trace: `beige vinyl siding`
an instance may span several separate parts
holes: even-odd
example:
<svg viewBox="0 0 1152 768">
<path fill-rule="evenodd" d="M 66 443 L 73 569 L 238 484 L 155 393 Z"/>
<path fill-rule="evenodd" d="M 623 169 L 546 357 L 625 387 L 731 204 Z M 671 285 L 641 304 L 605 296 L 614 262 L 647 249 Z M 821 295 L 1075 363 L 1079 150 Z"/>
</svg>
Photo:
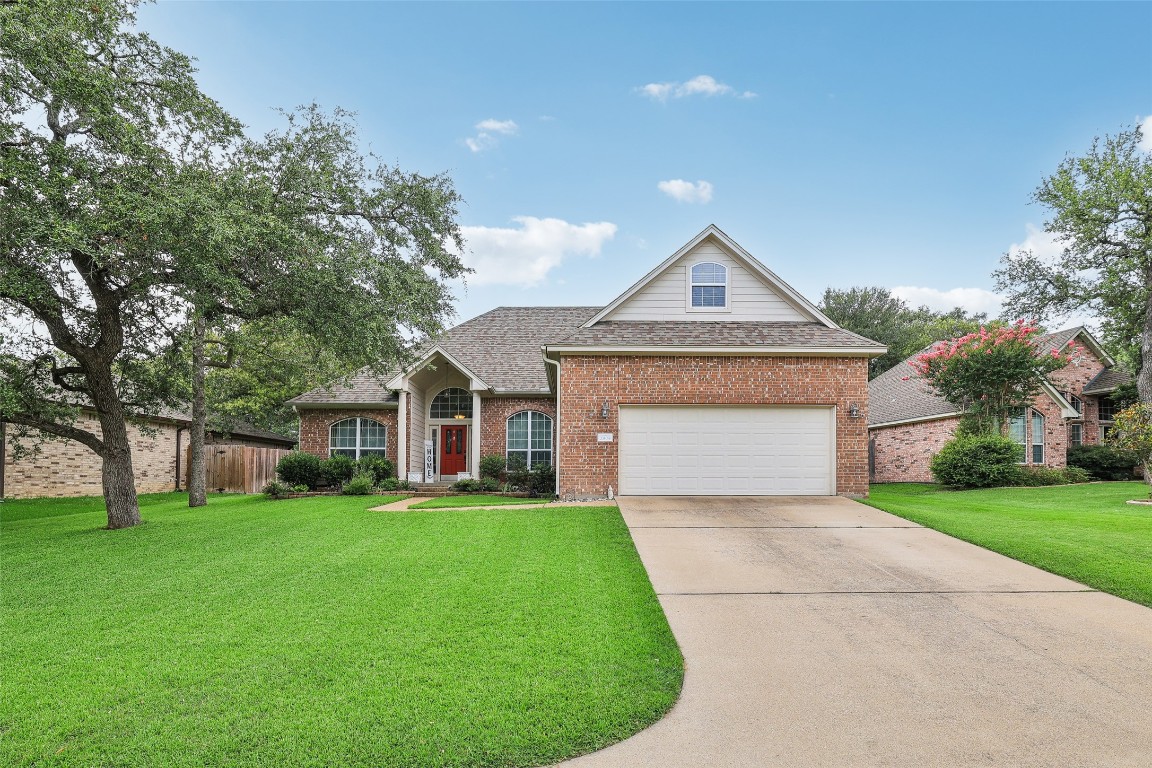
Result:
<svg viewBox="0 0 1152 768">
<path fill-rule="evenodd" d="M 807 316 L 796 309 L 718 245 L 712 242 L 704 242 L 676 262 L 604 319 L 612 321 L 659 321 L 663 320 L 738 321 L 790 321 L 811 322 L 814 318 Z M 719 263 L 728 268 L 728 295 L 729 311 L 706 312 L 689 310 L 688 273 L 692 265 L 703 261 Z"/>
<path fill-rule="evenodd" d="M 424 445 L 426 424 L 427 404 L 424 393 L 413 386 L 407 396 L 409 407 L 408 442 L 409 466 L 408 471 L 422 472 L 424 464 Z"/>
</svg>

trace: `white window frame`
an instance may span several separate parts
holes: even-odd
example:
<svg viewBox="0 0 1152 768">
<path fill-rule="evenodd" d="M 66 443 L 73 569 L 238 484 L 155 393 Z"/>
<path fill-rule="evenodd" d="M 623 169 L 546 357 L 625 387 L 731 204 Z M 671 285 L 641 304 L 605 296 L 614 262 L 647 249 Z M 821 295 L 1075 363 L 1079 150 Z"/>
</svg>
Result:
<svg viewBox="0 0 1152 768">
<path fill-rule="evenodd" d="M 702 261 L 691 265 L 687 268 L 686 281 L 686 307 L 688 312 L 731 312 L 731 266 L 715 261 Z M 693 291 L 694 287 L 723 287 L 725 302 L 723 306 L 693 306 Z M 714 282 L 696 282 L 693 276 L 694 268 L 706 265 L 712 265 L 724 270 L 724 283 Z"/>
<path fill-rule="evenodd" d="M 1021 460 L 1017 461 L 1017 464 L 1024 465 L 1028 464 L 1028 459 L 1030 455 L 1029 429 L 1030 427 L 1030 409 L 1026 408 L 1017 408 L 1009 415 L 1008 422 L 1008 436 L 1020 449 Z M 1019 421 L 1023 424 L 1022 434 L 1018 436 L 1023 440 L 1018 440 L 1016 435 L 1013 434 L 1013 423 Z"/>
<path fill-rule="evenodd" d="M 354 450 L 355 454 L 352 458 L 357 462 L 363 455 L 378 455 L 387 458 L 388 425 L 371 418 L 357 416 L 338 420 L 329 425 L 329 440 L 328 457 L 335 455 L 334 451 L 343 451 Z M 338 425 L 349 421 L 355 421 L 356 426 L 354 447 L 340 446 L 332 446 L 333 429 Z M 367 447 L 363 445 L 363 422 L 370 422 L 379 426 L 383 431 L 383 445 L 379 447 Z M 370 452 L 365 454 L 361 452 Z"/>
<path fill-rule="evenodd" d="M 1039 466 L 1045 464 L 1046 460 L 1046 446 L 1045 442 L 1046 420 L 1044 414 L 1034 409 L 1031 409 L 1029 424 L 1030 434 L 1029 453 L 1028 457 L 1031 464 Z M 1036 449 L 1039 448 L 1040 460 L 1036 460 Z M 1037 420 L 1039 420 L 1039 435 L 1037 435 Z"/>
<path fill-rule="evenodd" d="M 528 414 L 528 427 L 527 438 L 528 442 L 527 455 L 527 468 L 530 469 L 534 466 L 533 453 L 543 452 L 543 449 L 536 449 L 532 448 L 533 440 L 533 422 L 542 418 L 549 423 L 549 447 L 547 451 L 549 455 L 549 466 L 555 466 L 555 445 L 556 441 L 555 424 L 555 419 L 547 414 L 537 411 L 528 409 L 509 415 L 506 421 L 505 460 L 508 467 L 511 452 L 519 454 L 525 453 L 525 449 L 509 449 L 509 432 L 512 419 L 523 414 Z"/>
<path fill-rule="evenodd" d="M 1083 422 L 1070 422 L 1068 425 L 1068 443 L 1069 447 L 1083 446 Z M 1073 433 L 1074 429 L 1078 434 L 1077 439 L 1073 441 Z"/>
</svg>

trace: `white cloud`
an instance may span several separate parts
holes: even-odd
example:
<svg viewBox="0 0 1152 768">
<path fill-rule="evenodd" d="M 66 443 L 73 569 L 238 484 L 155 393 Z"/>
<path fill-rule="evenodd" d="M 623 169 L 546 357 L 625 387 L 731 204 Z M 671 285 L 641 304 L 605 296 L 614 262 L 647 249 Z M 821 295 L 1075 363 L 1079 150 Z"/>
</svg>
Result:
<svg viewBox="0 0 1152 768">
<path fill-rule="evenodd" d="M 1144 152 L 1152 152 L 1152 114 L 1139 122 L 1142 134 L 1142 137 L 1139 146 Z"/>
<path fill-rule="evenodd" d="M 653 100 L 666 101 L 670 98 L 682 98 L 697 95 L 710 96 L 731 96 L 744 99 L 756 98 L 756 93 L 749 91 L 739 91 L 731 86 L 720 82 L 708 75 L 700 75 L 683 82 L 676 82 L 650 83 L 636 89 Z"/>
<path fill-rule="evenodd" d="M 569 256 L 598 256 L 604 243 L 614 238 L 618 226 L 609 222 L 572 224 L 560 219 L 520 216 L 513 219 L 519 228 L 471 226 L 462 227 L 467 246 L 462 261 L 475 270 L 468 282 L 477 285 L 494 285 L 499 284 L 531 287 L 539 284 Z"/>
<path fill-rule="evenodd" d="M 498 145 L 500 136 L 515 136 L 519 130 L 518 124 L 512 120 L 498 120 L 490 118 L 481 121 L 474 126 L 478 132 L 475 136 L 465 138 L 464 143 L 472 152 L 477 153 L 493 148 Z"/>
<path fill-rule="evenodd" d="M 713 194 L 713 186 L 709 181 L 700 180 L 695 183 L 680 179 L 675 179 L 658 182 L 657 186 L 660 191 L 679 202 L 707 204 L 711 201 Z"/>
<path fill-rule="evenodd" d="M 959 306 L 971 313 L 984 311 L 991 318 L 998 316 L 1001 308 L 1002 297 L 992 291 L 979 288 L 955 288 L 944 290 L 926 287 L 908 286 L 898 286 L 891 289 L 891 293 L 914 307 L 926 306 L 934 311 L 945 312 Z"/>
<path fill-rule="evenodd" d="M 1064 248 L 1063 244 L 1052 234 L 1030 223 L 1025 225 L 1026 237 L 1022 243 L 1012 243 L 1007 252 L 1010 256 L 1020 252 L 1029 251 L 1046 263 L 1052 263 L 1062 256 Z"/>
</svg>

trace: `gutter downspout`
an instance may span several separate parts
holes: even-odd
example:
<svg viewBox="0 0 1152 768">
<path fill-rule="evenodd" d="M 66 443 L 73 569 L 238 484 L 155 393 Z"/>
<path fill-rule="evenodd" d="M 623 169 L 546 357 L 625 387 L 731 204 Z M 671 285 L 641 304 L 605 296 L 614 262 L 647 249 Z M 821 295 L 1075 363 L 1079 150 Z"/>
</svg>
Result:
<svg viewBox="0 0 1152 768">
<path fill-rule="evenodd" d="M 555 491 L 558 500 L 560 496 L 560 470 L 561 466 L 560 445 L 561 421 L 560 423 L 561 402 L 560 361 L 550 359 L 547 355 L 547 347 L 542 348 L 544 355 L 544 363 L 555 366 L 556 372 L 556 425 L 554 438 L 556 442 L 555 449 L 556 482 Z"/>
</svg>

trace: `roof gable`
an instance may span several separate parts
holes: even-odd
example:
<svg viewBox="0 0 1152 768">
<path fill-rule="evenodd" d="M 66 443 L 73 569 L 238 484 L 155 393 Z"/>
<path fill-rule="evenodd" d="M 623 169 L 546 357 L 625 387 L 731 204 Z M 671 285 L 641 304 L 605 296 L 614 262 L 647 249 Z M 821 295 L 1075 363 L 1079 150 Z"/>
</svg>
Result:
<svg viewBox="0 0 1152 768">
<path fill-rule="evenodd" d="M 589 320 L 582 327 L 589 328 L 602 321 L 663 321 L 786 322 L 817 323 L 832 329 L 839 328 L 812 304 L 715 226 L 710 225 Z M 721 263 L 727 270 L 728 307 L 717 311 L 690 310 L 689 271 L 693 265 L 701 262 Z"/>
</svg>

